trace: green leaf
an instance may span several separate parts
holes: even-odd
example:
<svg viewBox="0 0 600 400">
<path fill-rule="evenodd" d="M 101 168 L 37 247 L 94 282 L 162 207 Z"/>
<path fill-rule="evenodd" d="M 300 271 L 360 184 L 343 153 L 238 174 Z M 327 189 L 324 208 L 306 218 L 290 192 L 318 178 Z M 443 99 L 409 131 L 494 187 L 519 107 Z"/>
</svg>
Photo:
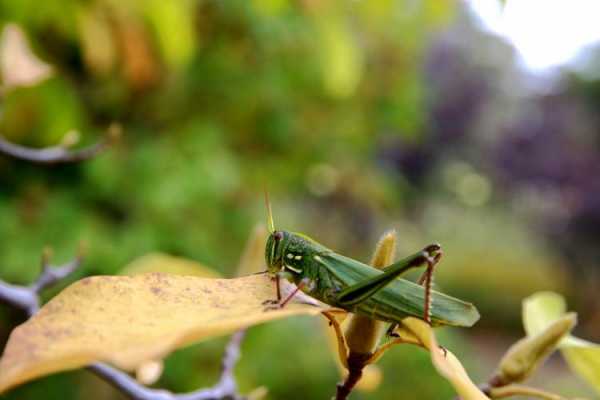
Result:
<svg viewBox="0 0 600 400">
<path fill-rule="evenodd" d="M 570 335 L 562 340 L 558 346 L 573 371 L 584 379 L 594 388 L 596 392 L 600 393 L 600 345 L 574 337 Z M 523 321 L 525 329 L 528 335 L 535 335 L 566 313 L 566 302 L 562 296 L 553 292 L 539 292 L 523 300 Z"/>
</svg>

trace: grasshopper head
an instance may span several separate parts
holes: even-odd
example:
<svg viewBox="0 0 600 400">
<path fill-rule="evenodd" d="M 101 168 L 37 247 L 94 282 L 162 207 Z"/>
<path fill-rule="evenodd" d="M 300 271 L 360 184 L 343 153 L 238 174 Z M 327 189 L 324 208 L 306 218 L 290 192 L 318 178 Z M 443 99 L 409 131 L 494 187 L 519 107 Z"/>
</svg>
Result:
<svg viewBox="0 0 600 400">
<path fill-rule="evenodd" d="M 287 241 L 288 242 L 290 234 L 284 231 L 273 231 L 267 241 L 265 252 L 265 257 L 268 271 L 270 274 L 274 274 L 280 271 L 283 267 L 283 259 Z"/>
</svg>

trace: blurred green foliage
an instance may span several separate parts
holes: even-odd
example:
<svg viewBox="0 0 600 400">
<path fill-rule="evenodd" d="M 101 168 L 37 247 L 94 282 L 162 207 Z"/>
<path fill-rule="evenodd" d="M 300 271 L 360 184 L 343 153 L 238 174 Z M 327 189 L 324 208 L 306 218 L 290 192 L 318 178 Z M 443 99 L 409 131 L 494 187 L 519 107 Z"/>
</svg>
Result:
<svg viewBox="0 0 600 400">
<path fill-rule="evenodd" d="M 34 86 L 3 91 L 0 133 L 11 140 L 33 147 L 56 145 L 71 129 L 81 132 L 82 145 L 99 140 L 110 122 L 119 121 L 125 134 L 116 146 L 92 160 L 76 165 L 44 167 L 0 157 L 0 278 L 15 283 L 28 283 L 36 276 L 42 247 L 52 245 L 58 262 L 71 258 L 79 241 L 87 241 L 89 250 L 81 274 L 117 274 L 129 261 L 148 252 L 160 251 L 201 261 L 231 275 L 251 226 L 266 216 L 261 195 L 265 184 L 271 193 L 277 226 L 305 232 L 344 254 L 365 260 L 377 236 L 387 228 L 398 228 L 402 252 L 411 252 L 429 242 L 442 241 L 449 261 L 443 263 L 439 283 L 443 289 L 482 304 L 484 326 L 518 325 L 519 298 L 536 289 L 568 289 L 556 270 L 559 260 L 532 235 L 528 227 L 493 198 L 493 188 L 482 171 L 471 170 L 447 174 L 454 164 L 446 161 L 419 186 L 381 159 L 381 151 L 398 140 L 410 147 L 424 142 L 430 129 L 432 92 L 424 70 L 426 56 L 437 35 L 446 30 L 461 12 L 459 3 L 432 1 L 335 2 L 318 0 L 182 1 L 137 0 L 51 1 L 0 1 L 0 24 L 17 23 L 27 32 L 35 54 L 53 67 L 53 76 Z M 327 347 L 315 321 L 300 318 L 253 329 L 245 345 L 238 376 L 244 390 L 265 384 L 274 399 L 325 398 L 333 393 L 337 372 L 328 352 L 312 350 Z M 435 374 L 426 354 L 412 349 L 394 350 L 381 361 L 386 370 L 383 384 L 374 394 L 355 394 L 355 398 L 439 399 L 452 397 L 451 387 Z M 212 383 L 217 375 L 222 340 L 178 352 L 168 360 L 160 386 L 185 392 Z M 113 399 L 117 395 L 83 371 L 45 378 L 8 393 L 6 399 L 81 398 Z M 458 332 L 445 332 L 441 342 L 463 354 L 468 366 L 470 357 Z M 15 319 L 0 315 L 1 331 L 8 332 Z"/>
<path fill-rule="evenodd" d="M 118 147 L 85 164 L 46 169 L 2 158 L 0 165 L 2 183 L 0 209 L 3 241 L 1 257 L 5 279 L 23 282 L 33 278 L 38 251 L 45 243 L 56 247 L 59 259 L 68 257 L 80 239 L 90 242 L 87 273 L 114 273 L 133 257 L 155 249 L 187 256 L 224 269 L 233 262 L 251 225 L 264 214 L 260 194 L 265 183 L 274 194 L 277 216 L 285 222 L 282 206 L 300 204 L 310 193 L 306 187 L 319 191 L 329 170 L 335 181 L 326 190 L 351 190 L 358 207 L 371 209 L 396 192 L 366 190 L 386 184 L 383 172 L 372 165 L 380 126 L 398 127 L 408 135 L 416 135 L 422 122 L 422 95 L 418 75 L 425 39 L 424 35 L 448 20 L 454 8 L 449 5 L 410 5 L 396 2 L 360 3 L 344 6 L 321 2 L 289 3 L 285 1 L 171 3 L 98 1 L 94 2 L 51 2 L 41 11 L 31 2 L 4 2 L 1 7 L 4 20 L 18 23 L 28 31 L 35 52 L 55 68 L 55 76 L 35 86 L 12 89 L 4 98 L 0 131 L 8 138 L 33 147 L 57 144 L 69 130 L 79 130 L 85 143 L 98 140 L 109 121 L 117 120 L 124 125 L 125 135 Z M 368 168 L 351 188 L 341 184 L 340 177 L 354 181 L 359 168 Z"/>
</svg>

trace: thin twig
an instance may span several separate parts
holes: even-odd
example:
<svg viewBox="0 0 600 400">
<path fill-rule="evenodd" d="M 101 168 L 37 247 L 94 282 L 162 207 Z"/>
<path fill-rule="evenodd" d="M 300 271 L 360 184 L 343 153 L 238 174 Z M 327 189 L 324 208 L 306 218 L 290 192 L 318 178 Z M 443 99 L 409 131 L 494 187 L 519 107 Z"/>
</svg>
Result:
<svg viewBox="0 0 600 400">
<path fill-rule="evenodd" d="M 86 368 L 108 382 L 126 396 L 133 400 L 171 400 L 175 399 L 174 395 L 169 391 L 157 389 L 152 389 L 144 386 L 138 382 L 129 375 L 122 371 L 103 363 L 95 363 Z"/>
<path fill-rule="evenodd" d="M 39 308 L 39 304 L 38 295 L 29 287 L 24 287 L 10 284 L 0 281 L 0 301 L 7 304 L 12 307 L 24 311 L 28 317 L 36 313 Z"/>
<path fill-rule="evenodd" d="M 51 251 L 49 248 L 44 250 L 41 263 L 42 271 L 38 278 L 29 288 L 37 295 L 46 288 L 49 287 L 71 275 L 82 263 L 84 251 L 84 245 L 81 244 L 76 257 L 72 260 L 60 266 L 54 266 L 50 265 Z"/>
<path fill-rule="evenodd" d="M 104 363 L 94 363 L 86 368 L 99 376 L 132 400 L 243 400 L 244 396 L 238 395 L 236 382 L 233 373 L 234 368 L 240 356 L 240 346 L 245 334 L 245 329 L 235 333 L 226 347 L 223 358 L 221 376 L 217 384 L 211 388 L 198 390 L 193 392 L 182 394 L 175 394 L 166 390 L 149 388 L 141 384 L 128 374 Z M 71 261 L 60 266 L 51 266 L 50 261 L 50 251 L 45 251 L 42 257 L 42 271 L 36 281 L 29 286 L 12 285 L 0 280 L 0 301 L 25 312 L 28 317 L 32 317 L 39 309 L 39 293 L 44 289 L 49 287 L 72 274 L 82 263 L 83 255 L 81 249 L 76 258 Z"/>
<path fill-rule="evenodd" d="M 42 290 L 49 287 L 73 273 L 81 264 L 83 251 L 81 247 L 79 253 L 76 258 L 69 262 L 59 266 L 54 266 L 50 264 L 50 250 L 45 250 L 42 257 L 42 270 L 37 280 L 29 286 L 21 286 L 9 284 L 0 280 L 0 301 L 6 303 L 15 308 L 20 309 L 25 312 L 28 318 L 34 315 L 39 309 L 39 295 Z"/>
<path fill-rule="evenodd" d="M 241 400 L 244 398 L 237 393 L 237 385 L 233 373 L 234 368 L 240 356 L 240 346 L 246 332 L 244 329 L 234 333 L 226 347 L 222 362 L 222 368 L 220 380 L 215 386 L 209 389 L 200 390 L 192 393 L 178 395 L 174 398 L 178 400 L 214 400 L 218 399 Z"/>
<path fill-rule="evenodd" d="M 233 369 L 239 358 L 241 342 L 245 334 L 245 329 L 235 333 L 226 347 L 222 363 L 222 373 L 219 381 L 214 387 L 207 389 L 202 389 L 192 392 L 184 394 L 175 394 L 166 390 L 149 388 L 141 384 L 126 373 L 110 366 L 100 363 L 96 363 L 86 368 L 101 377 L 127 396 L 133 400 L 216 400 L 220 399 L 235 400 L 243 400 L 244 398 L 237 393 L 237 386 L 233 374 Z"/>
<path fill-rule="evenodd" d="M 49 164 L 72 163 L 83 161 L 92 158 L 110 146 L 121 135 L 121 127 L 117 124 L 111 124 L 106 137 L 98 142 L 85 148 L 75 150 L 71 150 L 62 145 L 49 147 L 40 149 L 36 149 L 23 146 L 10 142 L 0 136 L 0 153 L 19 159 L 41 164 Z"/>
</svg>

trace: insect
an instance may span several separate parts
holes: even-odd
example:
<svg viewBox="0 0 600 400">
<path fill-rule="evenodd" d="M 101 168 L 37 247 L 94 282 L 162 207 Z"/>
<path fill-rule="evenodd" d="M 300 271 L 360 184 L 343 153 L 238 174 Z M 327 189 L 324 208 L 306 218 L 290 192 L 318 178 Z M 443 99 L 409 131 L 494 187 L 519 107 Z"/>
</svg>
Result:
<svg viewBox="0 0 600 400">
<path fill-rule="evenodd" d="M 434 244 L 426 246 L 423 250 L 390 265 L 381 271 L 355 260 L 336 253 L 303 234 L 280 230 L 275 230 L 269 201 L 266 197 L 270 236 L 267 241 L 265 252 L 268 273 L 272 276 L 276 283 L 277 300 L 268 301 L 276 307 L 283 307 L 301 290 L 308 295 L 334 307 L 341 308 L 353 313 L 363 314 L 374 319 L 393 323 L 388 333 L 403 319 L 409 316 L 421 318 L 433 326 L 447 325 L 468 327 L 473 325 L 479 318 L 479 314 L 474 305 L 431 289 L 433 271 L 442 254 L 440 245 Z M 398 277 L 410 270 L 423 266 L 427 267 L 418 284 Z M 280 285 L 280 279 L 286 279 L 296 284 L 296 289 L 282 300 Z"/>
</svg>

